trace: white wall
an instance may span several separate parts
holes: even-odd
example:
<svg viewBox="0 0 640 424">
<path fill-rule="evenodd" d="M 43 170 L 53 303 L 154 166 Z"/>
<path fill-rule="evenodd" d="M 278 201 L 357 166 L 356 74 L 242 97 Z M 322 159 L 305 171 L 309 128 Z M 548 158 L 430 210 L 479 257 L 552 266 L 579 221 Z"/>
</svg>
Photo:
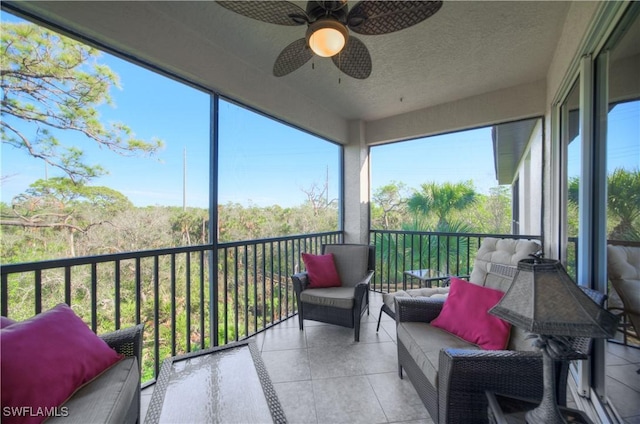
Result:
<svg viewBox="0 0 640 424">
<path fill-rule="evenodd" d="M 349 126 L 349 142 L 345 149 L 345 212 L 345 220 L 349 226 L 345 228 L 347 240 L 365 240 L 368 222 L 368 200 L 369 180 L 362 174 L 368 167 L 368 146 L 394 141 L 409 139 L 480 127 L 516 120 L 545 115 L 546 128 L 551 128 L 553 103 L 561 87 L 565 85 L 570 66 L 584 43 L 585 35 L 601 6 L 601 2 L 576 2 L 571 5 L 556 51 L 545 80 L 525 84 L 395 116 L 368 122 L 351 122 Z M 531 180 L 529 187 L 521 187 L 521 197 L 541 187 L 543 195 L 528 200 L 528 205 L 521 205 L 521 210 L 540 210 L 545 205 L 542 218 L 536 213 L 525 217 L 525 228 L 521 227 L 521 232 L 539 233 L 535 228 L 542 228 L 545 235 L 545 249 L 548 257 L 558 257 L 559 199 L 558 147 L 552 145 L 552 132 L 548 129 L 543 135 L 541 127 L 536 129 L 541 136 L 531 146 L 531 160 L 527 165 Z M 545 165 L 541 175 L 539 171 L 543 160 L 534 158 L 544 158 Z"/>
<path fill-rule="evenodd" d="M 542 120 L 538 120 L 532 132 L 525 154 L 518 167 L 517 175 L 520 177 L 518 182 L 519 186 L 519 210 L 520 216 L 516 218 L 519 222 L 520 233 L 530 235 L 540 235 L 542 231 L 542 197 L 543 183 L 542 179 L 543 175 L 543 125 Z"/>
<path fill-rule="evenodd" d="M 525 84 L 472 97 L 440 105 L 366 123 L 366 136 L 367 144 L 372 145 L 388 142 L 422 137 L 466 129 L 488 126 L 494 124 L 534 117 L 542 115 L 546 109 L 546 82 L 541 80 L 533 83 Z"/>
<path fill-rule="evenodd" d="M 369 243 L 369 193 L 370 189 L 369 170 L 369 150 L 365 142 L 364 124 L 360 122 L 352 122 L 349 128 L 349 135 L 350 143 L 344 146 L 344 224 L 344 242 L 349 243 Z"/>
</svg>

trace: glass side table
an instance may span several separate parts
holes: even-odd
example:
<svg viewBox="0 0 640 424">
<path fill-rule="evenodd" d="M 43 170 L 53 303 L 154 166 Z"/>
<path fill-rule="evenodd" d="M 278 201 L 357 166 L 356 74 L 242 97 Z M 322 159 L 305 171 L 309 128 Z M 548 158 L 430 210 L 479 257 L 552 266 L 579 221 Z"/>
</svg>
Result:
<svg viewBox="0 0 640 424">
<path fill-rule="evenodd" d="M 490 391 L 485 391 L 489 405 L 487 410 L 489 423 L 494 424 L 526 424 L 525 416 L 526 412 L 538 406 L 538 402 L 521 398 L 498 394 Z M 578 410 L 565 407 L 559 407 L 560 411 L 567 423 L 588 424 L 594 423 L 588 418 L 584 412 Z"/>
<path fill-rule="evenodd" d="M 287 420 L 258 349 L 254 340 L 246 340 L 209 348 L 164 359 L 150 402 L 144 423 L 267 423 L 286 424 Z"/>
<path fill-rule="evenodd" d="M 435 281 L 438 282 L 447 279 L 449 275 L 434 269 L 420 269 L 416 270 L 408 270 L 403 272 L 403 290 L 407 290 L 407 281 L 411 279 L 417 279 L 419 282 L 421 288 L 428 287 L 432 287 L 432 283 Z"/>
</svg>

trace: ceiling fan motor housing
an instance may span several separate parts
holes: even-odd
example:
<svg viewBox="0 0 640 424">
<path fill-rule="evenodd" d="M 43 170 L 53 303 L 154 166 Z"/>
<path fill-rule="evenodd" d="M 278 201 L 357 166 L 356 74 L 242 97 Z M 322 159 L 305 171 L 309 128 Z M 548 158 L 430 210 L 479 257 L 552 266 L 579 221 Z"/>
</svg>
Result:
<svg viewBox="0 0 640 424">
<path fill-rule="evenodd" d="M 306 11 L 311 23 L 323 16 L 328 16 L 330 15 L 342 22 L 345 23 L 348 12 L 347 0 L 330 1 L 312 0 L 307 3 Z"/>
</svg>

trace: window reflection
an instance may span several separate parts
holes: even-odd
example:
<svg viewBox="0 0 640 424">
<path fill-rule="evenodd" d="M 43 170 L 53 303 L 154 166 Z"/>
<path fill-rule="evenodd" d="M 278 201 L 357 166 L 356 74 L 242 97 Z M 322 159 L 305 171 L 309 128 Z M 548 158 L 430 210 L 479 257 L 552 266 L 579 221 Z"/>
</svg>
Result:
<svg viewBox="0 0 640 424">
<path fill-rule="evenodd" d="M 608 307 L 615 313 L 623 313 L 623 322 L 627 322 L 626 333 L 619 331 L 614 341 L 607 342 L 606 351 L 605 392 L 612 408 L 623 422 L 633 422 L 640 414 L 640 390 L 632 383 L 638 380 L 637 369 L 640 362 L 640 340 L 637 335 L 640 328 L 634 326 L 629 318 L 633 313 L 640 314 L 639 298 L 628 290 L 640 284 L 638 280 L 621 279 L 614 259 L 619 259 L 615 253 L 622 251 L 626 255 L 640 254 L 640 78 L 640 42 L 640 19 L 636 19 L 629 24 L 622 24 L 614 36 L 618 38 L 608 52 L 608 112 L 606 117 L 607 191 L 607 242 L 610 246 L 608 252 Z M 628 263 L 624 265 L 633 273 L 633 266 Z"/>
<path fill-rule="evenodd" d="M 562 107 L 562 141 L 564 157 L 564 178 L 563 182 L 566 186 L 566 196 L 563 207 L 564 211 L 566 231 L 566 253 L 563 258 L 566 269 L 571 277 L 577 280 L 577 239 L 579 231 L 579 191 L 581 168 L 582 137 L 580 131 L 580 94 L 578 81 L 576 81 Z"/>
</svg>

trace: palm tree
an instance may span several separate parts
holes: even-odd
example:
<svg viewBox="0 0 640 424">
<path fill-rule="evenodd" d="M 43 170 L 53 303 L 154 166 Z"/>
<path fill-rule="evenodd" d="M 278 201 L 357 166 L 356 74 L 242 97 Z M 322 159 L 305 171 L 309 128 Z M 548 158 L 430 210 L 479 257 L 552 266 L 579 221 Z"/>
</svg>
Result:
<svg viewBox="0 0 640 424">
<path fill-rule="evenodd" d="M 380 234 L 375 237 L 374 242 L 376 246 L 376 263 L 382 264 L 383 271 L 376 275 L 376 280 L 382 290 L 387 291 L 394 291 L 403 280 L 403 271 L 414 269 L 432 268 L 442 272 L 463 275 L 470 273 L 469 258 L 475 256 L 468 252 L 478 250 L 478 240 L 465 237 L 463 233 L 467 233 L 472 230 L 466 223 L 455 221 L 447 222 L 433 228 L 418 220 L 414 224 L 402 225 L 402 231 Z M 449 235 L 453 233 L 460 234 L 460 236 Z"/>
<path fill-rule="evenodd" d="M 428 215 L 432 213 L 438 218 L 438 222 L 437 226 L 444 226 L 449 218 L 449 214 L 455 210 L 462 210 L 476 201 L 476 193 L 474 189 L 472 181 L 468 181 L 460 183 L 454 183 L 446 182 L 440 185 L 434 182 L 422 184 L 421 191 L 414 193 L 408 201 L 408 210 L 415 214 Z"/>
<path fill-rule="evenodd" d="M 617 223 L 609 235 L 609 238 L 617 240 L 640 240 L 640 229 L 638 223 L 640 216 L 640 171 L 636 170 L 632 171 L 619 168 L 608 176 L 608 197 L 607 210 L 610 216 L 615 219 Z M 575 177 L 570 179 L 568 193 L 569 201 L 577 206 L 579 200 L 579 178 Z"/>
<path fill-rule="evenodd" d="M 613 216 L 619 219 L 619 223 L 615 226 L 610 235 L 610 238 L 622 240 L 640 240 L 640 230 L 638 227 L 637 222 L 640 215 L 640 171 L 629 171 L 619 168 L 608 176 L 608 212 Z"/>
</svg>

